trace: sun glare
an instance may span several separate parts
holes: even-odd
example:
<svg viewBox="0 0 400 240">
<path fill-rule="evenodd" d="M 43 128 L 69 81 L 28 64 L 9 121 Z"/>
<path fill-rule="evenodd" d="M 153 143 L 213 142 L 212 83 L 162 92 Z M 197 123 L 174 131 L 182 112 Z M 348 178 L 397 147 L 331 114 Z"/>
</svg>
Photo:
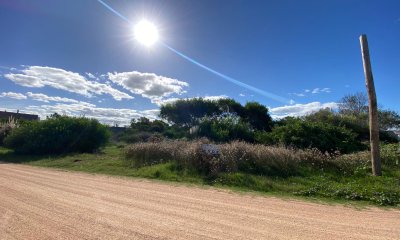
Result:
<svg viewBox="0 0 400 240">
<path fill-rule="evenodd" d="M 159 37 L 158 35 L 158 31 L 155 25 L 152 23 L 146 20 L 142 20 L 134 26 L 134 36 L 137 41 L 144 45 L 149 47 L 149 46 L 153 45 L 157 41 Z"/>
</svg>

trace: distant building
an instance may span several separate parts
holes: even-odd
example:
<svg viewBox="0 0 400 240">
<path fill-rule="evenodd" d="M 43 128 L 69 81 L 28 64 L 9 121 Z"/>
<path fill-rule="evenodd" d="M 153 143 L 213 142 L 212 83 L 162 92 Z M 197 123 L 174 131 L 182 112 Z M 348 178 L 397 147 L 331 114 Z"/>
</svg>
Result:
<svg viewBox="0 0 400 240">
<path fill-rule="evenodd" d="M 0 119 L 7 119 L 11 117 L 15 119 L 28 120 L 39 120 L 39 116 L 38 115 L 28 114 L 21 113 L 17 112 L 17 113 L 12 112 L 0 111 Z"/>
</svg>

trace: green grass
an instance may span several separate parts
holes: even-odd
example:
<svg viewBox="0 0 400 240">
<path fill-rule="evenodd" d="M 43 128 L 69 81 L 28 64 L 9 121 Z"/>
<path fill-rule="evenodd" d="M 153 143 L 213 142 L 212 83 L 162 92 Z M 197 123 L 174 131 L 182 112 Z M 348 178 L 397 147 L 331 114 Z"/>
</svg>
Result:
<svg viewBox="0 0 400 240">
<path fill-rule="evenodd" d="M 157 179 L 170 181 L 194 183 L 203 183 L 198 174 L 177 168 L 174 163 L 167 163 L 144 167 L 137 169 L 127 167 L 123 159 L 122 150 L 116 146 L 108 146 L 100 152 L 91 154 L 87 153 L 83 154 L 78 154 L 43 156 L 31 156 L 14 154 L 12 151 L 4 148 L 0 148 L 0 159 L 4 162 L 25 164 L 35 166 L 56 168 L 93 173 L 112 175 Z"/>
<path fill-rule="evenodd" d="M 301 169 L 301 174 L 296 176 L 284 177 L 261 176 L 245 173 L 222 173 L 210 179 L 194 170 L 183 169 L 173 162 L 159 164 L 137 168 L 127 167 L 121 148 L 114 146 L 108 146 L 99 153 L 87 154 L 73 154 L 62 156 L 31 156 L 17 155 L 8 149 L 0 148 L 0 160 L 6 162 L 17 163 L 43 167 L 48 167 L 93 173 L 133 177 L 137 177 L 188 183 L 199 185 L 208 185 L 242 191 L 252 191 L 263 194 L 283 196 L 328 202 L 333 202 L 368 205 L 393 206 L 400 206 L 400 167 L 383 168 L 383 177 L 374 177 L 369 174 L 370 169 L 361 169 L 354 174 L 347 175 L 307 168 Z"/>
</svg>

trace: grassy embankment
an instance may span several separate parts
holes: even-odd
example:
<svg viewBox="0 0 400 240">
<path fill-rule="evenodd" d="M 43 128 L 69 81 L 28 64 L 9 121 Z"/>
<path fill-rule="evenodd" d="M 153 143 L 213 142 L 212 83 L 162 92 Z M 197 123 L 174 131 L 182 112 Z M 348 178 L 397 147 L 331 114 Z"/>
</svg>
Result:
<svg viewBox="0 0 400 240">
<path fill-rule="evenodd" d="M 299 167 L 294 174 L 286 176 L 272 176 L 249 173 L 239 171 L 233 172 L 220 172 L 212 176 L 184 167 L 176 161 L 170 161 L 144 166 L 130 167 L 132 161 L 127 161 L 122 149 L 114 145 L 109 145 L 102 152 L 91 154 L 71 154 L 63 156 L 31 156 L 17 155 L 5 148 L 0 148 L 0 161 L 25 164 L 36 166 L 59 168 L 69 170 L 124 176 L 149 178 L 177 182 L 181 182 L 222 187 L 244 191 L 254 191 L 268 194 L 322 200 L 326 202 L 339 202 L 369 204 L 389 206 L 398 206 L 400 202 L 400 166 L 383 166 L 383 177 L 374 177 L 370 175 L 368 167 L 360 167 L 350 174 L 339 174 L 335 171 L 304 166 Z"/>
</svg>

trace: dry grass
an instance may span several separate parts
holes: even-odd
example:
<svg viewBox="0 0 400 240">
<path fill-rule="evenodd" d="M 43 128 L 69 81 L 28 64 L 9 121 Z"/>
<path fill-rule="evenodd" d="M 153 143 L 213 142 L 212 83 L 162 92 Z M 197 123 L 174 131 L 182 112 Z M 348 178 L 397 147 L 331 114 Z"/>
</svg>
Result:
<svg viewBox="0 0 400 240">
<path fill-rule="evenodd" d="M 130 145 L 125 149 L 126 161 L 133 167 L 139 167 L 172 161 L 176 161 L 182 167 L 187 168 L 196 169 L 210 176 L 214 176 L 222 172 L 245 172 L 259 175 L 282 176 L 289 176 L 296 175 L 300 166 L 308 166 L 320 169 L 334 169 L 342 171 L 352 171 L 360 165 L 364 166 L 367 158 L 364 153 L 349 155 L 330 155 L 322 153 L 315 149 L 301 150 L 275 146 L 268 146 L 257 144 L 251 144 L 243 142 L 234 142 L 222 144 L 218 144 L 219 154 L 213 155 L 206 153 L 201 146 L 210 142 L 207 140 L 203 139 L 195 141 L 169 141 L 138 143 Z"/>
<path fill-rule="evenodd" d="M 3 142 L 6 136 L 10 134 L 12 130 L 19 127 L 19 123 L 18 120 L 17 120 L 11 116 L 10 116 L 7 121 L 1 122 L 0 123 L 0 145 L 4 143 Z"/>
</svg>

